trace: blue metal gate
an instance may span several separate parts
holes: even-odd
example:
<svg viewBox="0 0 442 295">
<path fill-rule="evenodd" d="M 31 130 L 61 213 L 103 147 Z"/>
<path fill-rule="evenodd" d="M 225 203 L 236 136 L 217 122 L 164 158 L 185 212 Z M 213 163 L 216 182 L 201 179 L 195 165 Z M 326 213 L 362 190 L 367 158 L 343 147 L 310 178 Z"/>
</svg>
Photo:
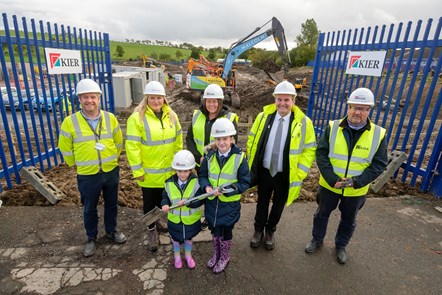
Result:
<svg viewBox="0 0 442 295">
<path fill-rule="evenodd" d="M 0 83 L 1 87 L 0 113 L 1 117 L 0 128 L 0 158 L 1 162 L 0 173 L 0 192 L 5 185 L 11 189 L 14 182 L 21 183 L 19 170 L 25 166 L 37 166 L 43 172 L 53 166 L 57 166 L 62 160 L 57 144 L 59 128 L 64 117 L 74 112 L 79 108 L 75 93 L 75 85 L 81 79 L 86 77 L 96 80 L 100 85 L 103 92 L 101 103 L 101 108 L 113 112 L 114 108 L 111 61 L 109 39 L 109 35 L 105 33 L 99 33 L 88 30 L 73 28 L 55 24 L 37 22 L 32 19 L 28 22 L 23 16 L 20 23 L 16 16 L 12 16 L 12 27 L 9 22 L 7 15 L 2 13 L 4 34 L 0 35 L 2 50 L 0 51 L 1 75 Z M 46 47 L 61 49 L 77 50 L 81 52 L 83 70 L 82 74 L 71 74 L 49 75 L 46 70 L 47 63 L 44 52 Z"/>
<path fill-rule="evenodd" d="M 402 24 L 378 27 L 326 33 L 321 33 L 319 37 L 308 107 L 308 116 L 312 119 L 319 137 L 329 120 L 341 118 L 346 115 L 346 101 L 348 94 L 360 86 L 372 89 L 376 99 L 376 104 L 369 116 L 377 124 L 387 129 L 390 151 L 397 150 L 406 152 L 408 159 L 402 166 L 397 177 L 413 186 L 418 185 L 422 191 L 430 191 L 437 196 L 442 196 L 442 137 L 441 132 L 442 120 L 441 105 L 442 101 L 441 88 L 442 83 L 441 70 L 442 39 L 441 34 L 442 17 L 434 26 L 430 18 L 424 28 L 421 20 L 414 27 L 412 22 L 408 22 L 405 28 Z M 386 59 L 381 77 L 346 75 L 347 59 L 351 51 L 386 51 Z"/>
</svg>

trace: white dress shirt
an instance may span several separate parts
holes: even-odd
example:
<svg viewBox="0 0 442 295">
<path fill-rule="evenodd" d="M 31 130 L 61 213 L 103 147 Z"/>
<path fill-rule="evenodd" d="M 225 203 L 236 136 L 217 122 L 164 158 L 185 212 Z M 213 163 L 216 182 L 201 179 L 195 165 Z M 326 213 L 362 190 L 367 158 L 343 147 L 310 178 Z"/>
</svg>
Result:
<svg viewBox="0 0 442 295">
<path fill-rule="evenodd" d="M 278 161 L 278 172 L 282 172 L 283 166 L 283 152 L 290 122 L 290 118 L 291 112 L 283 117 L 283 125 L 282 134 L 281 138 L 277 139 L 275 137 L 281 115 L 277 111 L 270 131 L 269 136 L 264 153 L 263 166 L 268 169 L 270 168 L 270 164 L 272 153 L 273 147 L 275 140 L 281 140 L 279 156 Z"/>
</svg>

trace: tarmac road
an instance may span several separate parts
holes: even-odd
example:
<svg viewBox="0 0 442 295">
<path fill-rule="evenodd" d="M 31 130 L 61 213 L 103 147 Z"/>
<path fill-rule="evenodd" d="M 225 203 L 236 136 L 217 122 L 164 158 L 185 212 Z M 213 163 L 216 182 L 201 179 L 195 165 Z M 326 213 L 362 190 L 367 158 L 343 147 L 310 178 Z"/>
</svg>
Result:
<svg viewBox="0 0 442 295">
<path fill-rule="evenodd" d="M 242 216 L 235 229 L 230 263 L 224 273 L 216 275 L 204 266 L 211 254 L 210 234 L 206 231 L 199 235 L 195 243 L 194 254 L 198 266 L 193 270 L 186 269 L 175 270 L 172 264 L 172 252 L 166 235 L 161 236 L 163 245 L 156 254 L 148 253 L 145 243 L 145 230 L 139 220 L 141 211 L 120 207 L 119 228 L 128 236 L 128 242 L 122 246 L 115 245 L 103 235 L 99 240 L 99 248 L 92 258 L 83 258 L 84 231 L 82 227 L 81 207 L 0 207 L 0 294 L 224 294 L 442 294 L 442 213 L 436 210 L 436 206 L 442 207 L 442 200 L 431 201 L 410 196 L 388 199 L 368 199 L 358 218 L 358 227 L 348 249 L 349 260 L 346 265 L 339 265 L 335 258 L 333 241 L 339 217 L 336 211 L 332 215 L 324 247 L 318 253 L 305 254 L 304 247 L 311 237 L 312 214 L 316 208 L 316 203 L 298 203 L 286 208 L 276 234 L 276 247 L 272 252 L 263 248 L 253 249 L 249 248 L 249 239 L 253 231 L 253 220 L 255 204 L 243 204 Z"/>
</svg>

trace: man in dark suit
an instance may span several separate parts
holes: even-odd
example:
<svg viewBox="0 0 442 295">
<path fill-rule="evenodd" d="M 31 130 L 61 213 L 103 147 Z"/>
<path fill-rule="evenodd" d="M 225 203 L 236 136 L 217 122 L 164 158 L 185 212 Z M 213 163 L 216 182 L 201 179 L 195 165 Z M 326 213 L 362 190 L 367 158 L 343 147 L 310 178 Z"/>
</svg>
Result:
<svg viewBox="0 0 442 295">
<path fill-rule="evenodd" d="M 316 139 L 312 122 L 295 104 L 296 92 L 295 87 L 289 81 L 283 81 L 276 86 L 274 91 L 275 103 L 265 106 L 260 114 L 256 118 L 248 136 L 247 151 L 252 185 L 258 185 L 258 200 L 256 210 L 254 226 L 255 230 L 250 243 L 251 248 L 255 248 L 260 245 L 265 233 L 265 248 L 269 250 L 274 249 L 275 242 L 274 235 L 285 205 L 289 205 L 299 196 L 302 182 L 307 175 L 315 157 Z M 272 198 L 273 204 L 269 215 L 269 205 Z"/>
</svg>

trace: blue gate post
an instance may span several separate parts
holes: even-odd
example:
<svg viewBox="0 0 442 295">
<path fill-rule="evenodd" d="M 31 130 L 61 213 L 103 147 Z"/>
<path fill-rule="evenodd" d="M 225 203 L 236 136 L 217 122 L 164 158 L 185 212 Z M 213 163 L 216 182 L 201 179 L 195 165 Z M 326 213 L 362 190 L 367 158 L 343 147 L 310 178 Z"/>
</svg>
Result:
<svg viewBox="0 0 442 295">
<path fill-rule="evenodd" d="M 437 138 L 433 152 L 429 162 L 437 160 L 437 166 L 433 173 L 434 175 L 429 191 L 434 195 L 439 198 L 441 198 L 442 196 L 442 134 L 441 129 L 442 131 L 442 124 L 439 129 L 438 137 Z"/>
</svg>

